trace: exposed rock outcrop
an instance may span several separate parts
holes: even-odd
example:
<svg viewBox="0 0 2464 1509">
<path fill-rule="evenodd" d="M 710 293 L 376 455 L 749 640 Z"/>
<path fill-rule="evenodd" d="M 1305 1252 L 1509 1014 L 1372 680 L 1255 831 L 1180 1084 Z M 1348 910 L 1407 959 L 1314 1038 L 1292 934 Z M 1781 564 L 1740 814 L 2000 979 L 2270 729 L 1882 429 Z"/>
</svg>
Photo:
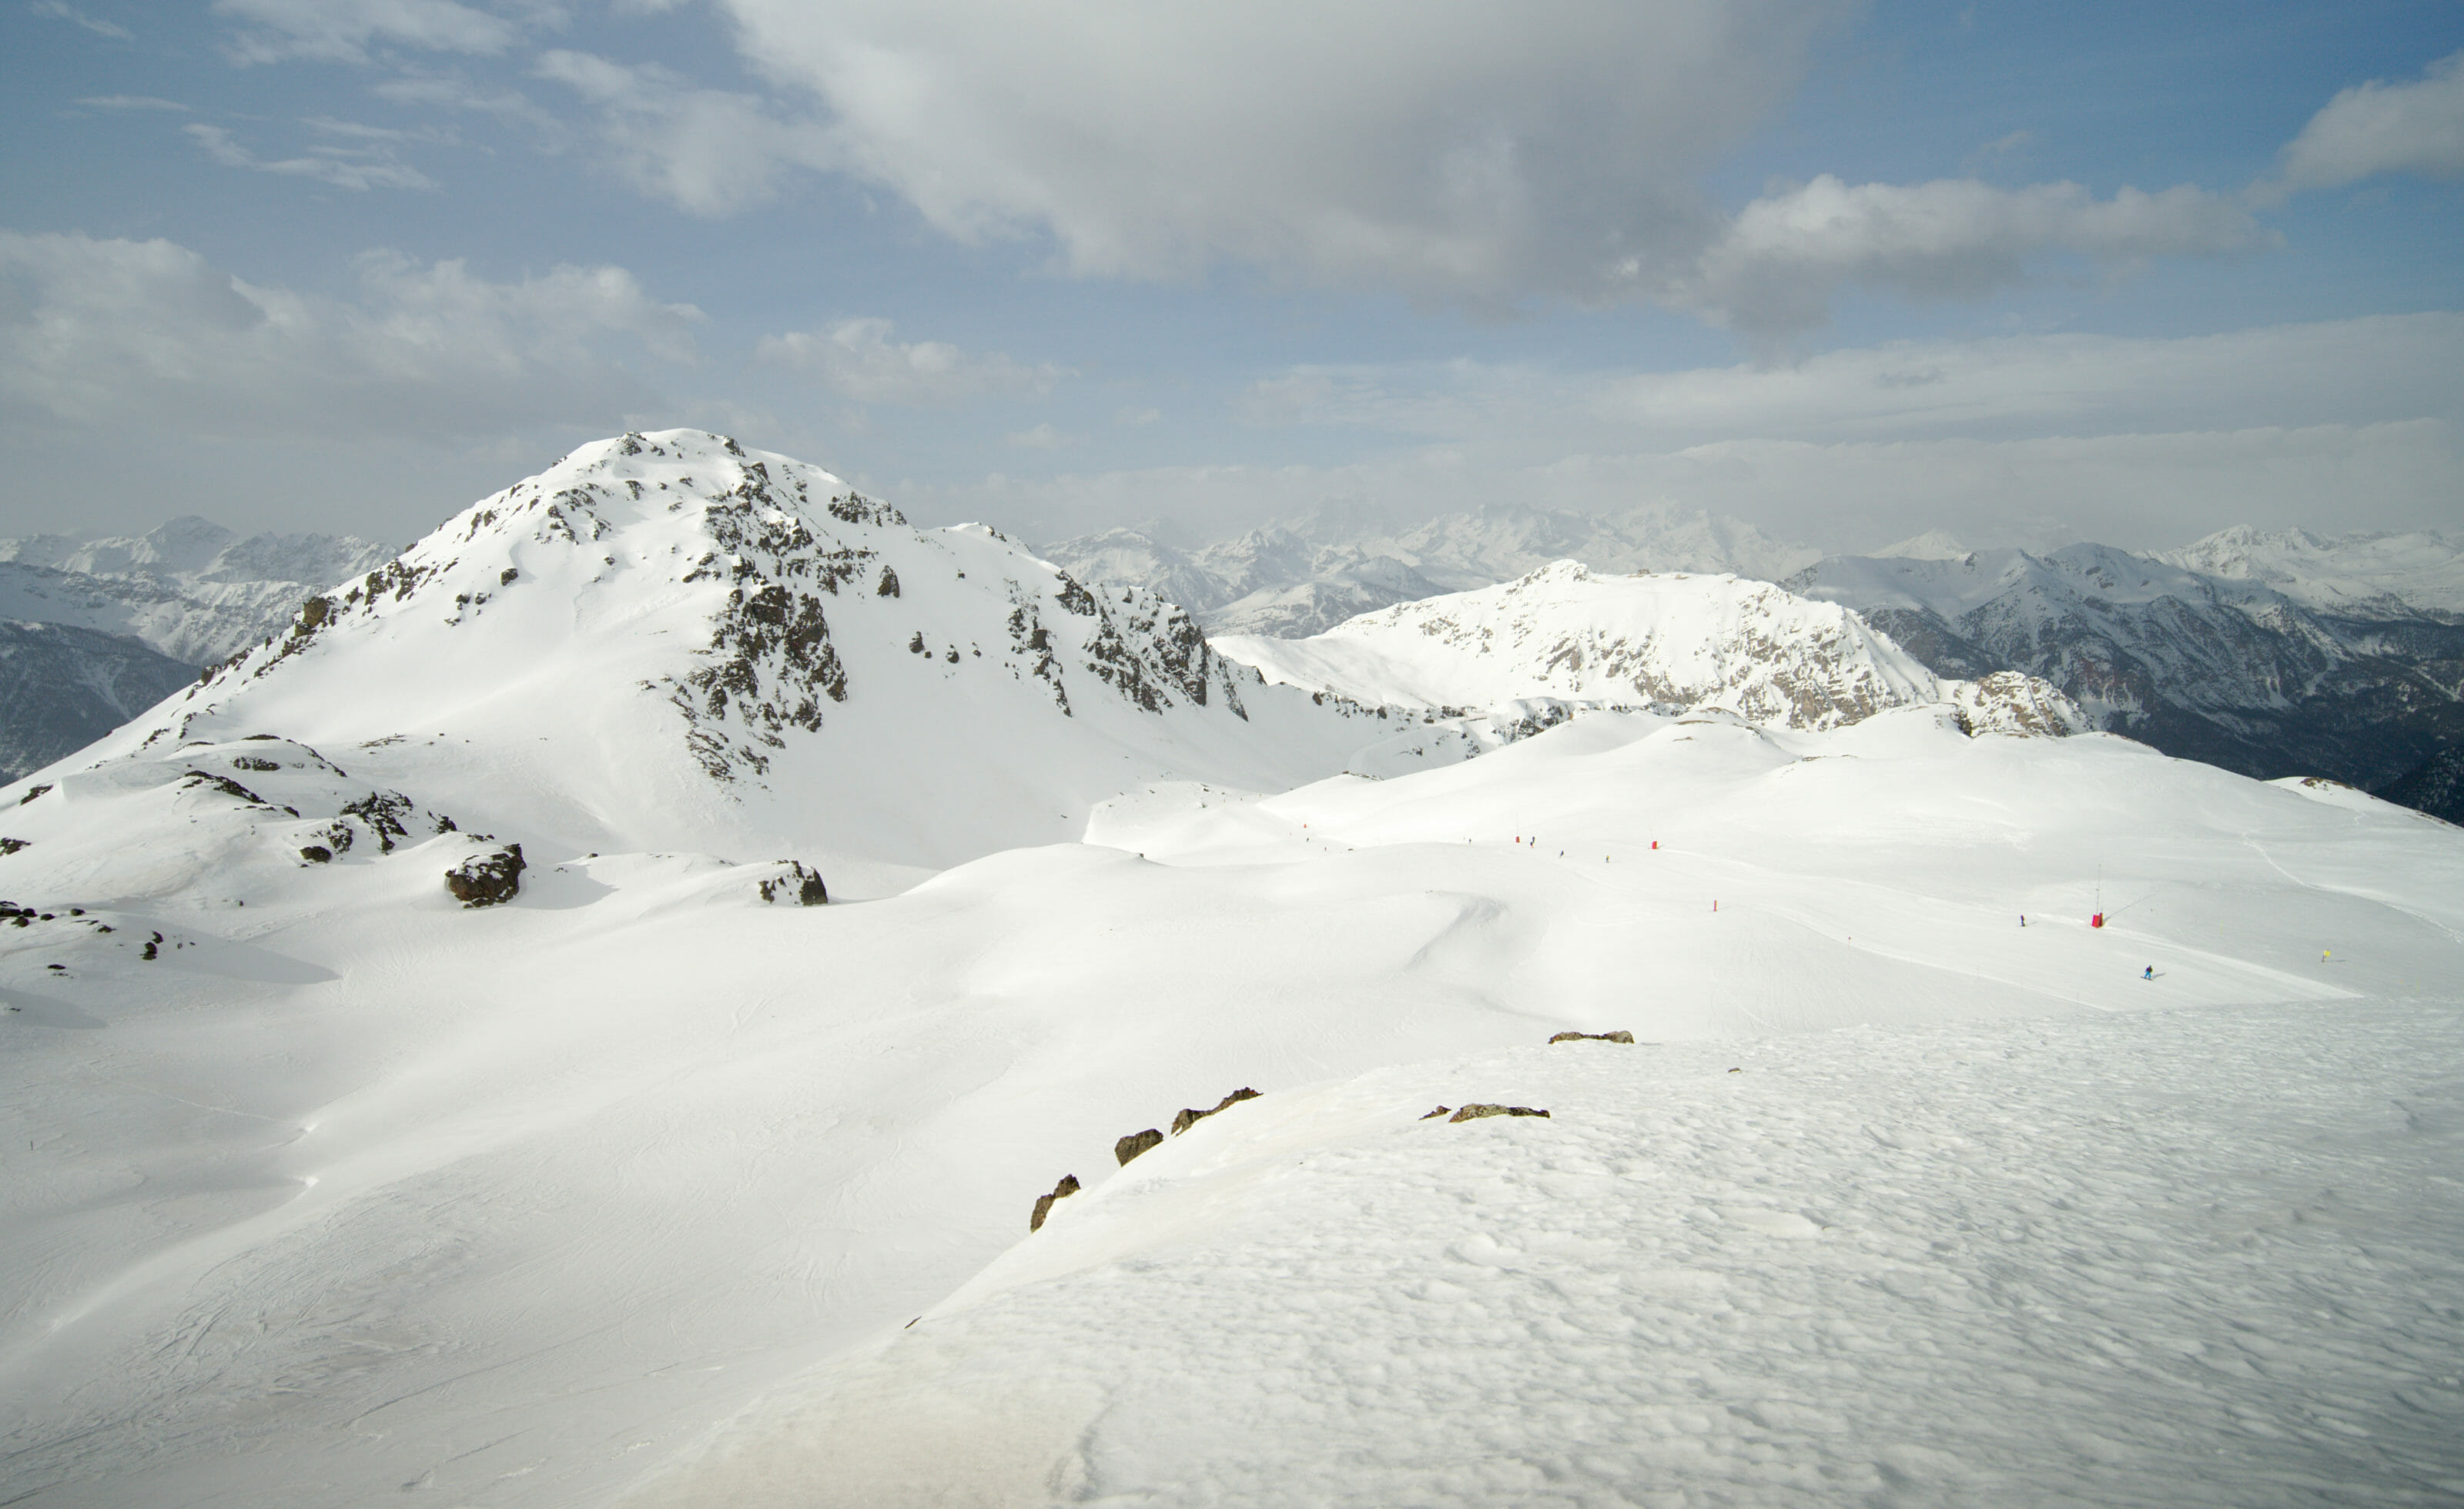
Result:
<svg viewBox="0 0 2464 1509">
<path fill-rule="evenodd" d="M 492 851 L 473 856 L 446 873 L 445 882 L 448 891 L 467 908 L 478 908 L 507 903 L 518 893 L 520 873 L 527 867 L 519 843 L 510 843 Z"/>
<path fill-rule="evenodd" d="M 1228 1094 L 1213 1107 L 1202 1111 L 1192 1108 L 1184 1108 L 1176 1115 L 1171 1127 L 1172 1135 L 1178 1135 L 1199 1122 L 1243 1101 L 1258 1098 L 1260 1093 L 1251 1088 L 1243 1087 Z"/>
<path fill-rule="evenodd" d="M 1082 1186 L 1074 1175 L 1064 1175 L 1050 1193 L 1039 1196 L 1034 1205 L 1030 1219 L 1030 1232 L 1039 1231 L 1047 1218 L 1055 1202 L 1077 1192 Z"/>
</svg>

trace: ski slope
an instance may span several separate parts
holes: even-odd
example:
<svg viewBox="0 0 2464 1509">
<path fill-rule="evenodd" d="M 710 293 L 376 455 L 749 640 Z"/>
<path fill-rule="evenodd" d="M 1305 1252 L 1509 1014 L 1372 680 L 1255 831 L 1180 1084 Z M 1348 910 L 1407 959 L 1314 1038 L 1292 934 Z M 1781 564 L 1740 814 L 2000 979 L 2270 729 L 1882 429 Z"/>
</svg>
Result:
<svg viewBox="0 0 2464 1509">
<path fill-rule="evenodd" d="M 0 885 L 52 915 L 1 929 L 0 1099 L 0 1490 L 37 1505 L 350 1505 L 406 1491 L 463 1505 L 590 1505 L 632 1490 L 812 1502 L 803 1468 L 760 1493 L 689 1476 L 741 1415 L 748 1457 L 766 1460 L 761 1413 L 829 1389 L 849 1357 L 1106 1209 L 1113 1140 L 1247 1084 L 1265 1093 L 1222 1126 L 1382 1073 L 1426 1096 L 1546 1104 L 1559 1084 L 1475 1067 L 1565 1030 L 1617 1029 L 1769 1065 L 1833 1030 L 1867 1045 L 1831 1064 L 1838 1110 L 1757 1102 L 1756 1121 L 1699 1117 L 1699 1176 L 1754 1190 L 1766 1175 L 1735 1151 L 1808 1137 L 1797 1212 L 1852 1208 L 1879 1171 L 1815 1154 L 1940 1083 L 1858 1077 L 1905 1033 L 1968 1032 L 2014 1045 L 2045 1024 L 2295 1001 L 2321 1032 L 2384 997 L 2454 998 L 2464 949 L 2464 835 L 2365 797 L 2255 783 L 2109 737 L 1969 736 L 1930 705 L 1827 732 L 1772 731 L 1723 716 L 1590 715 L 1464 764 L 1378 781 L 1344 776 L 1276 795 L 1158 779 L 1100 807 L 1072 842 L 990 854 L 877 901 L 811 908 L 760 899 L 775 866 L 678 854 L 533 851 L 519 898 L 485 912 L 457 908 L 439 878 L 479 840 L 409 822 L 394 849 L 313 867 L 198 857 L 192 878 L 140 898 L 85 893 L 39 864 L 57 833 L 0 861 Z M 1370 1377 L 1292 1450 L 1374 1429 L 1381 1409 L 1459 1411 L 1462 1377 L 1544 1365 L 1553 1323 L 1509 1306 L 1457 1368 Z M 0 813 L 21 827 L 45 810 L 207 836 L 230 796 L 204 785 L 56 792 Z M 1291 1276 L 1239 1303 L 1357 1309 L 1309 1275 L 1389 1261 L 1334 1228 L 1310 1237 L 1309 1197 L 1283 1260 L 1222 1225 L 1223 1242 Z M 2368 1063 L 2379 1081 L 2319 1093 L 2373 1107 L 2459 1076 L 2429 1032 L 2393 1072 L 2364 1035 L 2343 1059 L 2287 1040 L 2295 1067 Z M 1704 1329 L 1632 1330 L 1617 1376 L 1698 1373 L 1726 1354 Z M 2093 1122 L 2141 1048 L 2101 1037 L 2045 1094 Z M 1479 1414 L 1509 1443 L 1624 1394 L 1571 1382 L 1521 1413 L 1505 1383 Z M 1773 1272 L 1723 1311 L 1749 1333 L 1801 1325 L 1808 1276 Z M 1238 1455 L 1239 1432 L 1185 1440 L 1127 1411 L 1117 1450 L 1157 1464 Z M 1634 1155 L 1595 1109 L 1631 1090 L 1601 1083 L 1546 1126 L 1611 1163 Z M 1242 1501 L 1200 1477 L 1103 1476 L 1166 1504 Z M 288 753 L 258 797 L 309 809 L 326 776 Z M 1614 1204 L 1554 1218 L 1607 1244 L 1655 1241 Z M 2094 1139 L 2043 1142 L 2045 1177 L 2095 1184 Z M 2443 1186 L 2414 1183 L 2399 1236 L 2408 1244 L 2455 1211 Z M 1089 1188 L 1025 1241 L 1027 1205 L 1067 1172 Z M 1948 1134 L 2001 1091 L 1941 1097 L 1920 1130 Z M 2185 1066 L 2181 1102 L 2248 1096 L 2264 1078 L 2203 1081 Z M 1421 1168 L 1428 1200 L 1469 1214 L 1459 1172 Z M 1436 1481 L 1408 1452 L 1355 1490 Z M 1020 1428 L 1038 1451 L 1083 1402 L 1077 1393 Z M 2136 1224 L 2097 1206 L 2075 1217 L 2117 1241 Z M 1570 1279 L 1558 1323 L 1576 1327 L 1595 1307 Z M 936 1482 L 975 1459 L 952 1449 L 914 1471 Z M 1899 1220 L 1947 1222 L 1914 1184 Z M 1485 1501 L 1549 1501 L 1475 1474 Z M 1973 1380 L 1999 1366 L 1982 1349 L 1944 1375 Z M 1136 1322 L 1122 1314 L 1125 1351 L 1159 1358 Z M 1482 1122 L 1444 1130 L 1486 1139 L 1529 1131 Z M 1234 1347 L 1218 1371 L 1278 1365 Z M 1137 1389 L 1091 1360 L 1092 1389 Z"/>
</svg>

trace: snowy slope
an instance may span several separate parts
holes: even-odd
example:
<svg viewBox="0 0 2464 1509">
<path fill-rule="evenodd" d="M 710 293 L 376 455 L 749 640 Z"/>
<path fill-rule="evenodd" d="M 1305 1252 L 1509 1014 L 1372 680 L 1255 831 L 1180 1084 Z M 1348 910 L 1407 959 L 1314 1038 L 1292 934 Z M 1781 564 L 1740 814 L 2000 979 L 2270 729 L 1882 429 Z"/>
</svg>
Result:
<svg viewBox="0 0 2464 1509">
<path fill-rule="evenodd" d="M 2247 1505 L 2436 1502 L 2454 1492 L 2464 1401 L 2453 1371 L 2464 1325 L 2436 1297 L 2464 1287 L 2464 1205 L 2445 1195 L 2463 1122 L 2464 1011 L 2414 1002 L 1841 1033 L 1720 1047 L 1569 1043 L 1378 1071 L 1239 1104 L 1152 1151 L 881 1344 L 784 1389 L 624 1501 L 632 1509 L 1094 1503 L 1492 1506 L 1677 1502 Z M 1471 1101 L 1548 1107 L 1550 1118 L 1422 1119 Z"/>
<path fill-rule="evenodd" d="M 1735 577 L 1599 575 L 1573 561 L 1559 561 L 1505 585 L 1414 602 L 1361 616 L 1305 641 L 1219 636 L 1222 652 L 1256 667 L 1270 681 L 1338 691 L 1359 702 L 1400 706 L 1486 708 L 1524 698 L 1555 697 L 1631 707 L 1725 706 L 1757 721 L 1815 729 L 1854 721 L 1886 707 L 1940 700 L 1938 679 L 1848 611 Z"/>
<path fill-rule="evenodd" d="M 464 512 L 393 561 L 299 608 L 289 628 L 44 778 L 73 795 L 134 760 L 176 778 L 187 745 L 274 733 L 322 752 L 375 787 L 401 791 L 470 826 L 573 853 L 687 849 L 739 860 L 781 857 L 934 867 L 1001 848 L 1074 836 L 1091 803 L 1138 780 L 1199 778 L 1276 788 L 1341 768 L 1347 752 L 1386 733 L 1381 720 L 1262 685 L 1251 671 L 1221 662 L 1179 611 L 1128 588 L 1094 594 L 985 528 L 922 531 L 821 470 L 693 430 L 604 441 Z"/>
<path fill-rule="evenodd" d="M 2367 618 L 2399 617 L 2419 613 L 2454 617 L 2464 616 L 2464 546 L 2435 532 L 2357 534 L 2322 538 L 2300 529 L 2269 532 L 2237 525 L 2177 550 L 2156 553 L 2157 559 L 2211 576 L 2262 584 L 2317 612 Z"/>
<path fill-rule="evenodd" d="M 1029 1201 L 1073 1172 L 1101 1199 L 1114 1139 L 1250 1084 L 1267 1112 L 1304 1085 L 1533 1045 L 1560 1028 L 1731 1040 L 1852 1025 L 2035 1019 L 2151 1007 L 2453 993 L 2464 956 L 2464 836 L 2385 803 L 2330 804 L 2107 738 L 1969 737 L 1945 707 L 1918 705 L 1826 733 L 1753 728 L 1725 714 L 1586 716 L 1466 763 L 1385 780 L 1330 779 L 1277 796 L 1155 780 L 1095 808 L 1085 842 L 997 853 L 867 905 L 796 908 L 760 894 L 775 866 L 553 848 L 532 822 L 522 894 L 484 912 L 456 908 L 439 879 L 490 824 L 365 762 L 403 750 L 217 736 L 182 753 L 196 774 L 150 783 L 123 760 L 0 810 L 0 891 L 30 914 L 0 937 L 0 1488 L 38 1505 L 346 1505 L 401 1494 L 469 1505 L 597 1504 L 744 1409 L 928 1310 L 1022 1240 Z M 1800 1324 L 1799 1290 L 1738 1285 L 1726 1333 L 1622 1327 L 1634 1371 L 1682 1379 L 1733 1353 L 1733 1337 Z M 1558 1310 L 1493 1334 L 1442 1378 L 1546 1364 L 1553 1329 L 1601 1313 L 1571 1277 Z M 481 613 L 614 553 L 622 522 L 593 551 L 544 529 L 545 506 L 525 512 L 518 578 Z M 1556 1404 L 1496 1390 L 1461 1430 L 1537 1430 Z M 1588 1206 L 1561 1229 L 1638 1242 L 1568 1165 L 1547 1178 Z M 1872 1209 L 1888 1192 L 1807 1175 L 1798 1210 Z M 2035 1139 L 2055 1180 L 2092 1183 L 2094 1138 Z M 1762 1189 L 1740 1145 L 1705 1132 L 1705 1179 Z M 354 842 L 320 864 L 275 843 L 349 817 Z M 1444 1087 L 1523 1101 L 1560 1087 L 1477 1069 Z M 271 689 L 353 632 L 349 617 L 248 685 Z M 113 826 L 165 880 L 105 867 L 95 832 Z M 850 610 L 830 616 L 856 706 L 866 671 Z M 2132 1045 L 2058 1071 L 2103 1097 Z M 1847 1111 L 1756 1126 L 1859 1137 Z M 1453 1411 L 1463 1396 L 1389 1386 L 1369 1395 Z M 584 538 L 612 500 L 557 503 Z M 1295 1274 L 1346 1250 L 1309 1238 L 1285 1259 Z M 2386 1061 L 2363 1040 L 2375 1114 L 2386 1116 Z M 920 551 L 885 522 L 842 543 Z M 993 1427 L 938 1435 L 959 1464 Z M 1583 1407 L 1623 1418 L 1618 1388 L 1599 1386 Z M 2409 1206 L 2426 1220 L 2453 1204 L 2422 1184 Z M 1180 1451 L 1127 1412 L 1140 1451 Z M 1292 1313 L 1349 1303 L 1306 1284 Z M 1612 1085 L 1568 1129 L 1595 1136 Z M 2227 1374 L 2212 1397 L 2266 1404 Z M 1149 1501 L 1205 1503 L 1202 1483 Z"/>
</svg>

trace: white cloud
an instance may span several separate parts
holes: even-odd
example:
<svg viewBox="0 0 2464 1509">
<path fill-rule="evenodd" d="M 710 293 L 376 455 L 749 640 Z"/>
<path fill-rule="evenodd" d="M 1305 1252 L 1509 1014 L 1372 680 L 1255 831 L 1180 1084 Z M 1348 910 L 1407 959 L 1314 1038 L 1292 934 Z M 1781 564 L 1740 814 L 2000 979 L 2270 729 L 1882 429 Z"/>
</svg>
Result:
<svg viewBox="0 0 2464 1509">
<path fill-rule="evenodd" d="M 2103 201 L 2073 182 L 2006 189 L 1971 180 L 1945 180 L 1916 185 L 1849 184 L 1824 174 L 1807 185 L 1749 203 L 1683 282 L 1681 299 L 1749 334 L 1764 337 L 1794 333 L 1822 323 L 1837 291 L 1852 283 L 1917 298 L 1975 297 L 2025 280 L 2032 263 L 2050 253 L 2073 253 L 2111 268 L 2160 255 L 2225 253 L 2271 244 L 2272 238 L 2233 200 L 2187 185 L 2150 194 L 2127 186 Z"/>
<path fill-rule="evenodd" d="M 776 196 L 780 181 L 793 169 L 829 166 L 837 161 L 824 125 L 780 117 L 760 96 L 697 88 L 662 67 L 630 67 L 582 52 L 553 51 L 540 55 L 538 76 L 567 86 L 599 110 L 599 130 L 616 172 L 634 187 L 698 215 L 723 215 Z"/>
<path fill-rule="evenodd" d="M 2020 281 L 2047 256 L 2083 257 L 2110 270 L 2154 255 L 2211 254 L 2268 244 L 2240 204 L 2189 186 L 2097 198 L 2072 183 L 2002 190 L 1973 181 L 1850 186 L 1828 176 L 1725 216 L 1700 184 L 1796 87 L 1813 35 L 1847 9 L 1832 0 L 1353 0 L 1339 7 L 1280 0 L 1215 7 L 1021 6 L 998 0 L 728 0 L 748 62 L 824 99 L 834 116 L 825 138 L 792 162 L 850 172 L 894 188 L 933 225 L 958 239 L 1049 238 L 1063 266 L 1081 275 L 1176 280 L 1238 264 L 1301 282 L 1384 288 L 1477 303 L 1665 301 L 1766 339 L 1820 325 L 1836 292 L 1853 284 L 1921 297 L 1977 297 Z M 1989 158 L 2025 146 L 2024 131 L 1980 149 Z"/>
<path fill-rule="evenodd" d="M 1962 340 L 1904 341 L 1837 350 L 1784 364 L 1747 363 L 1665 372 L 1572 370 L 1471 361 L 1299 368 L 1252 383 L 1233 404 L 1236 415 L 1255 425 L 1347 425 L 1419 441 L 1488 448 L 1529 460 L 1555 454 L 1669 449 L 1733 440 L 2009 439 L 2049 435 L 2368 425 L 2431 417 L 2464 427 L 2464 392 L 2450 378 L 2464 367 L 2464 314 L 2430 312 L 2164 339 L 2058 334 Z"/>
<path fill-rule="evenodd" d="M 2313 117 L 2281 154 L 2277 181 L 2254 187 L 2253 196 L 2260 204 L 2279 201 L 2292 191 L 2331 187 L 2384 174 L 2411 173 L 2439 178 L 2464 177 L 2464 52 L 2432 63 L 2420 82 L 2396 85 L 2375 80 L 2342 91 Z"/>
<path fill-rule="evenodd" d="M 957 237 L 1050 236 L 1064 264 L 1081 274 L 1173 279 L 1238 262 L 1304 281 L 1398 287 L 1419 294 L 1491 300 L 1550 294 L 1592 301 L 1624 297 L 1688 263 L 1716 226 L 1694 177 L 1749 133 L 1797 81 L 1811 35 L 1840 8 L 1832 0 L 1358 0 L 1336 6 L 1284 0 L 1212 6 L 1016 5 L 1002 0 L 730 0 L 747 60 L 827 101 L 836 163 L 899 191 L 935 226 Z"/>
<path fill-rule="evenodd" d="M 116 23 L 90 15 L 59 0 L 34 0 L 28 8 L 32 13 L 67 21 L 97 34 L 117 40 L 133 40 L 134 33 L 126 28 Z"/>
<path fill-rule="evenodd" d="M 182 127 L 214 161 L 228 166 L 308 179 L 357 191 L 377 187 L 433 189 L 437 186 L 418 169 L 393 160 L 388 151 L 365 148 L 318 147 L 305 156 L 271 161 L 259 159 L 233 140 L 226 128 L 203 123 L 191 123 Z"/>
<path fill-rule="evenodd" d="M 1059 448 L 1066 438 L 1048 422 L 1039 424 L 1027 429 L 1010 433 L 1005 438 L 1008 445 L 1024 448 L 1049 450 Z"/>
<path fill-rule="evenodd" d="M 2464 503 L 2464 431 L 2437 419 L 2402 423 L 2134 434 L 1847 442 L 1749 439 L 1659 450 L 1575 453 L 1531 462 L 1444 445 L 1337 466 L 1177 467 L 1026 478 L 998 475 L 953 487 L 901 486 L 891 495 L 914 518 L 993 520 L 1032 539 L 1050 540 L 1132 520 L 1161 521 L 1203 540 L 1333 504 L 1405 522 L 1445 512 L 1520 505 L 1598 514 L 1659 505 L 1746 519 L 1776 537 L 1857 552 L 1939 527 L 1975 547 L 2013 543 L 2042 547 L 2086 538 L 2144 550 L 2174 546 L 2235 523 L 2330 530 L 2452 527 Z"/>
<path fill-rule="evenodd" d="M 985 396 L 1039 396 L 1048 392 L 1067 370 L 1051 364 L 1026 365 L 1001 354 L 973 355 L 939 341 L 893 342 L 893 326 L 888 319 L 863 318 L 842 321 L 824 333 L 794 332 L 761 339 L 755 360 L 811 378 L 838 396 L 856 403 L 917 406 L 949 405 Z"/>
<path fill-rule="evenodd" d="M 495 56 L 517 42 L 520 29 L 503 17 L 450 0 L 214 0 L 213 12 L 246 27 L 231 42 L 232 55 L 243 62 L 270 62 L 295 58 L 355 63 L 368 62 L 371 46 L 389 45 L 418 50 Z"/>
<path fill-rule="evenodd" d="M 1402 517 L 1504 500 L 1597 511 L 1657 501 L 1739 515 L 1776 535 L 1855 549 L 1943 527 L 1974 544 L 2071 535 L 2128 545 L 2169 545 L 2242 520 L 2334 529 L 2451 526 L 2464 512 L 2464 314 L 2426 313 L 2164 339 L 2073 335 L 1891 343 L 1775 365 L 1745 364 L 1670 372 L 1578 371 L 1463 361 L 1292 369 L 1236 397 L 1233 412 L 1257 424 L 1349 425 L 1392 442 L 1374 458 L 1350 467 L 1167 469 L 951 490 L 950 515 L 1007 520 L 1047 538 L 1130 518 L 1179 518 L 1205 536 L 1326 502 L 1353 499 Z M 1277 448 L 1269 436 L 1242 444 L 1251 456 Z"/>
<path fill-rule="evenodd" d="M 127 111 L 151 111 L 187 113 L 191 107 L 176 101 L 153 97 L 130 96 L 108 96 L 77 98 L 77 103 L 90 108 Z"/>
<path fill-rule="evenodd" d="M 2257 328 L 2208 336 L 2159 339 L 2067 334 L 1888 344 L 1834 351 L 1782 366 L 1745 365 L 1615 377 L 1577 393 L 1565 382 L 1542 402 L 1659 436 L 1690 441 L 1752 436 L 1810 439 L 1966 436 L 1999 437 L 2061 433 L 2311 426 L 2329 421 L 2360 425 L 2439 416 L 2464 425 L 2464 398 L 2449 376 L 2464 367 L 2464 314 L 2429 313 Z"/>
<path fill-rule="evenodd" d="M 456 260 L 424 264 L 385 252 L 360 258 L 358 298 L 345 301 L 247 284 L 176 243 L 0 232 L 0 409 L 11 431 L 48 433 L 64 424 L 96 432 L 373 439 L 504 435 L 539 424 L 582 422 L 621 428 L 620 416 L 657 402 L 656 393 L 617 360 L 629 347 L 669 361 L 691 361 L 695 309 L 655 302 L 623 268 L 564 266 L 517 282 L 489 282 Z"/>
</svg>

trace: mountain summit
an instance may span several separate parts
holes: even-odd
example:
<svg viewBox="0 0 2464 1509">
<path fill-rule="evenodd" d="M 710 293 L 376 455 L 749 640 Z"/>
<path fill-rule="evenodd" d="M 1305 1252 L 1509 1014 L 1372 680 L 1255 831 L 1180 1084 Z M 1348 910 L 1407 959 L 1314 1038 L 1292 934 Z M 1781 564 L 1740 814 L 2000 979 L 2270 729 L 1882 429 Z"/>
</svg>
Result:
<svg viewBox="0 0 2464 1509">
<path fill-rule="evenodd" d="M 1379 733 L 1374 717 L 1279 689 L 1216 656 L 1186 614 L 1135 588 L 1089 589 L 980 525 L 925 531 L 824 470 L 696 430 L 677 430 L 602 441 L 465 511 L 390 562 L 304 602 L 282 632 L 236 654 L 198 684 L 80 757 L 168 759 L 185 745 L 276 733 L 461 821 L 577 852 L 690 849 L 732 858 L 811 852 L 934 867 L 1003 847 L 1074 838 L 1091 803 L 1144 779 L 1199 778 L 1279 788 L 1339 769 L 1346 751 Z"/>
</svg>

